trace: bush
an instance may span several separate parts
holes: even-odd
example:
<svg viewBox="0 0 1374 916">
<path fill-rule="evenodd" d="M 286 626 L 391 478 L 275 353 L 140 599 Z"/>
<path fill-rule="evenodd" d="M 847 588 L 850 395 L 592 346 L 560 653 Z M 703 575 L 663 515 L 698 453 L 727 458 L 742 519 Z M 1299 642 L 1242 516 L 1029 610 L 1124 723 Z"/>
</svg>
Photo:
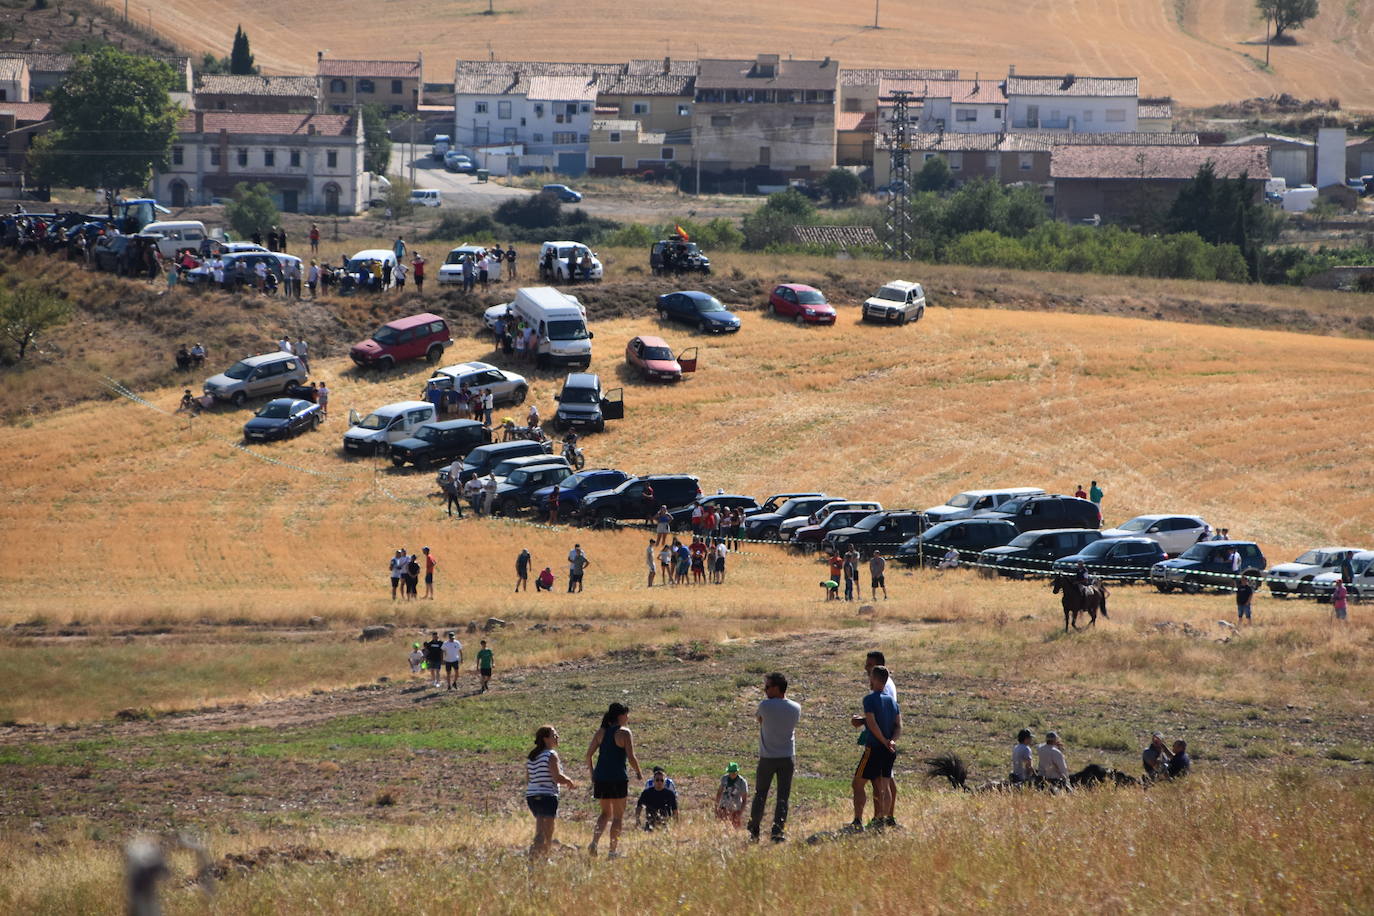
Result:
<svg viewBox="0 0 1374 916">
<path fill-rule="evenodd" d="M 742 228 L 744 247 L 750 250 L 763 250 L 771 245 L 786 244 L 791 240 L 791 230 L 793 226 L 814 224 L 816 220 L 816 207 L 809 199 L 794 188 L 770 195 L 762 205 L 743 219 Z"/>
<path fill-rule="evenodd" d="M 278 224 L 279 215 L 272 198 L 271 189 L 262 182 L 251 186 L 241 181 L 235 187 L 232 195 L 233 199 L 225 208 L 225 217 L 238 235 L 243 238 L 249 237 L 255 232 L 259 232 Z"/>
</svg>

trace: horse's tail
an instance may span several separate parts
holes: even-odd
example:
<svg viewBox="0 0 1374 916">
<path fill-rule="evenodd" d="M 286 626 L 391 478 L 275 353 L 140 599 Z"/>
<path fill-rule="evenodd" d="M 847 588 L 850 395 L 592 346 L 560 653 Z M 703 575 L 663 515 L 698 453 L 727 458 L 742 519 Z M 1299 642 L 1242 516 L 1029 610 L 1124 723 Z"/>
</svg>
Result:
<svg viewBox="0 0 1374 916">
<path fill-rule="evenodd" d="M 948 780 L 952 787 L 959 789 L 965 788 L 968 775 L 967 766 L 958 755 L 953 752 L 946 752 L 935 757 L 927 758 L 924 762 L 927 767 L 927 777 L 932 778 L 943 778 Z"/>
<path fill-rule="evenodd" d="M 1108 619 L 1107 603 L 1107 599 L 1110 593 L 1105 582 L 1099 584 L 1100 593 L 1099 594 L 1099 610 L 1101 615 L 1104 619 Z"/>
</svg>

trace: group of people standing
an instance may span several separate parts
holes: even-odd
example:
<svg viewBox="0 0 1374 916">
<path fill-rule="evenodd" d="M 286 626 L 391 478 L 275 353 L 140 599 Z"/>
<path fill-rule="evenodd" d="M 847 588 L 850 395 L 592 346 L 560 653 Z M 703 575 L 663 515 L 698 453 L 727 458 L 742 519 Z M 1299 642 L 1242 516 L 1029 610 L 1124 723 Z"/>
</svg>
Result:
<svg viewBox="0 0 1374 916">
<path fill-rule="evenodd" d="M 657 573 L 661 576 L 663 586 L 712 583 L 724 584 L 726 575 L 726 560 L 728 553 L 726 542 L 723 538 L 708 539 L 694 536 L 689 546 L 674 536 L 670 544 L 661 544 L 657 538 L 649 539 L 645 555 L 647 570 L 647 587 L 653 587 Z"/>
<path fill-rule="evenodd" d="M 826 593 L 827 600 L 838 600 L 841 581 L 843 582 L 845 601 L 862 600 L 862 584 L 860 580 L 861 559 L 857 550 L 851 546 L 842 557 L 838 552 L 833 552 L 828 560 L 829 578 L 819 583 Z M 880 589 L 885 599 L 889 598 L 885 583 L 886 558 L 875 550 L 867 562 L 869 568 L 871 596 L 875 600 Z"/>
<path fill-rule="evenodd" d="M 568 553 L 568 593 L 582 592 L 586 570 L 593 562 L 577 542 Z M 517 556 L 515 565 L 517 577 L 514 592 L 528 591 L 529 576 L 533 561 L 531 553 L 528 549 L 522 549 Z M 555 579 L 551 566 L 545 566 L 535 579 L 536 592 L 552 591 Z"/>
<path fill-rule="evenodd" d="M 434 600 L 434 571 L 438 564 L 429 547 L 425 545 L 422 549 L 422 556 L 408 553 L 404 547 L 397 549 L 389 562 L 389 571 L 392 601 L 397 600 L 398 594 L 402 600 L 416 600 L 420 598 L 418 591 L 419 578 L 423 569 L 425 588 L 424 599 Z"/>
<path fill-rule="evenodd" d="M 455 631 L 449 631 L 445 640 L 439 640 L 438 631 L 432 631 L 429 640 L 422 644 L 418 642 L 414 643 L 409 659 L 412 674 L 428 674 L 433 688 L 441 687 L 441 673 L 448 690 L 456 689 L 463 659 L 463 644 L 458 639 Z M 480 679 L 479 692 L 488 692 L 494 668 L 494 653 L 488 646 L 487 639 L 481 639 L 475 669 Z"/>
</svg>

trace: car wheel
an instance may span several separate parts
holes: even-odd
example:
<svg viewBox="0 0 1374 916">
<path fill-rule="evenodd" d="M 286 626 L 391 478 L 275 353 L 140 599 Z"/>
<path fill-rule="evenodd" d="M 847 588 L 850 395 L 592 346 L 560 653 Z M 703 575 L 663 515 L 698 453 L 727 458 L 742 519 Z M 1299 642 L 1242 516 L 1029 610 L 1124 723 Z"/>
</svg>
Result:
<svg viewBox="0 0 1374 916">
<path fill-rule="evenodd" d="M 777 310 L 774 304 L 770 301 L 766 307 L 767 313 L 771 316 L 777 316 Z"/>
<path fill-rule="evenodd" d="M 403 467 L 406 463 L 404 459 L 398 456 L 392 456 L 391 460 L 394 467 L 400 468 Z"/>
<path fill-rule="evenodd" d="M 291 381 L 287 381 L 283 386 L 281 392 L 282 396 L 288 396 L 291 389 L 296 383 Z"/>
<path fill-rule="evenodd" d="M 529 390 L 523 385 L 515 390 L 512 400 L 512 404 L 517 405 L 523 404 L 526 399 Z"/>
<path fill-rule="evenodd" d="M 247 399 L 247 394 L 241 390 L 236 392 L 235 392 L 231 399 L 233 404 L 237 407 L 243 407 Z"/>
<path fill-rule="evenodd" d="M 760 540 L 769 541 L 774 541 L 778 539 L 779 533 L 779 528 L 776 526 L 770 526 L 760 531 L 759 536 Z"/>
<path fill-rule="evenodd" d="M 502 515 L 509 518 L 518 515 L 520 508 L 516 500 L 507 498 L 501 502 L 499 508 Z"/>
<path fill-rule="evenodd" d="M 313 415 L 311 428 L 316 429 L 322 426 L 324 418 L 322 414 L 317 412 Z"/>
<path fill-rule="evenodd" d="M 805 323 L 804 318 L 802 314 L 798 313 L 794 318 L 795 325 L 801 326 Z"/>
<path fill-rule="evenodd" d="M 924 307 L 920 307 L 917 311 L 913 321 L 919 321 L 923 318 L 924 312 Z"/>
<path fill-rule="evenodd" d="M 1300 597 L 1314 597 L 1315 593 L 1313 587 L 1313 582 L 1312 578 L 1308 577 L 1301 580 L 1295 593 Z"/>
<path fill-rule="evenodd" d="M 1174 591 L 1174 587 L 1172 584 L 1162 583 L 1157 583 L 1156 587 L 1159 592 L 1163 594 L 1169 594 Z"/>
<path fill-rule="evenodd" d="M 666 322 L 668 318 L 667 311 L 660 307 L 657 311 L 657 317 L 660 322 Z"/>
<path fill-rule="evenodd" d="M 378 361 L 378 369 L 383 372 L 388 372 L 394 369 L 396 364 L 394 358 L 387 356 Z"/>
<path fill-rule="evenodd" d="M 438 345 L 432 345 L 428 350 L 426 356 L 427 361 L 431 364 L 437 364 L 441 357 L 444 349 Z"/>
<path fill-rule="evenodd" d="M 909 322 L 910 318 L 904 311 L 897 322 L 899 326 L 904 326 Z"/>
<path fill-rule="evenodd" d="M 1181 586 L 1183 592 L 1187 594 L 1194 595 L 1200 593 L 1204 587 L 1202 581 L 1196 577 L 1188 577 Z"/>
</svg>

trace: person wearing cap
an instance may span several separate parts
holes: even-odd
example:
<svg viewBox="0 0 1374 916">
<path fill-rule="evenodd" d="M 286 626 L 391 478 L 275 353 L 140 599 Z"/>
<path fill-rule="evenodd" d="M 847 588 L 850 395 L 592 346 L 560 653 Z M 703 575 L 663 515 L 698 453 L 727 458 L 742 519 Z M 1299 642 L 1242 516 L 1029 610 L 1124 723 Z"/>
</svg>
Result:
<svg viewBox="0 0 1374 916">
<path fill-rule="evenodd" d="M 424 668 L 425 655 L 421 647 L 421 643 L 415 642 L 412 647 L 412 651 L 408 658 L 412 674 L 418 674 L 423 672 Z"/>
<path fill-rule="evenodd" d="M 434 576 L 434 570 L 437 565 L 437 562 L 428 546 L 425 546 L 421 549 L 424 556 L 424 575 L 425 591 L 424 598 L 431 600 L 435 599 L 433 586 Z"/>
<path fill-rule="evenodd" d="M 455 632 L 449 631 L 446 641 L 442 643 L 442 655 L 446 676 L 447 689 L 451 690 L 456 688 L 461 667 L 463 646 L 461 642 L 457 640 Z"/>
<path fill-rule="evenodd" d="M 438 631 L 432 631 L 430 639 L 423 646 L 425 654 L 425 665 L 430 674 L 432 686 L 437 689 L 440 685 L 444 651 L 444 642 L 439 639 Z"/>
<path fill-rule="evenodd" d="M 393 601 L 397 599 L 397 593 L 405 574 L 405 569 L 408 564 L 408 558 L 404 548 L 397 548 L 390 561 L 389 572 L 391 583 L 391 594 Z"/>
<path fill-rule="evenodd" d="M 678 816 L 678 801 L 675 788 L 671 786 L 662 767 L 655 767 L 649 784 L 641 793 L 638 799 L 635 812 L 636 825 L 640 825 L 641 811 L 645 813 L 643 830 L 651 831 L 660 826 L 665 826 Z"/>
<path fill-rule="evenodd" d="M 1047 733 L 1044 743 L 1038 746 L 1037 753 L 1041 778 L 1052 787 L 1068 789 L 1069 772 L 1065 756 L 1062 749 L 1062 742 L 1057 733 L 1053 731 Z"/>
<path fill-rule="evenodd" d="M 715 808 L 718 819 L 728 821 L 737 829 L 741 827 L 742 814 L 748 802 L 749 788 L 746 779 L 739 774 L 740 768 L 738 763 L 730 762 L 721 778 L 715 801 Z"/>
<path fill-rule="evenodd" d="M 1032 749 L 1034 735 L 1031 730 L 1024 728 L 1017 733 L 1017 742 L 1012 749 L 1010 782 L 1014 787 L 1034 782 L 1036 778 L 1036 773 L 1033 762 Z"/>
<path fill-rule="evenodd" d="M 1151 743 L 1142 753 L 1142 759 L 1146 781 L 1157 779 L 1166 775 L 1168 764 L 1172 756 L 1167 748 L 1162 733 L 1154 732 L 1151 738 Z"/>
</svg>

